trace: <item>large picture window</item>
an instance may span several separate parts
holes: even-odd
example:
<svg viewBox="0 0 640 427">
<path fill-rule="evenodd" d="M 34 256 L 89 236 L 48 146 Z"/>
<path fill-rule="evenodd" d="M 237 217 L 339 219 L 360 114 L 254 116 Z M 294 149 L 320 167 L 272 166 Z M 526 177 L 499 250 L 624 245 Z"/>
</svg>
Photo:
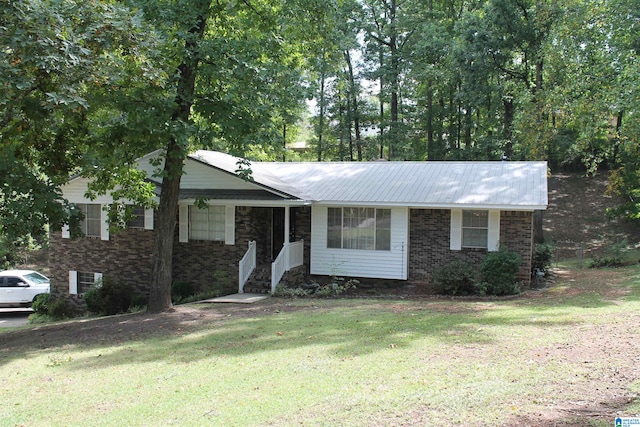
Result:
<svg viewBox="0 0 640 427">
<path fill-rule="evenodd" d="M 489 218 L 488 211 L 480 210 L 463 210 L 462 227 L 462 247 L 469 248 L 482 248 L 486 249 L 488 246 L 488 238 Z"/>
<path fill-rule="evenodd" d="M 80 229 L 85 236 L 92 237 L 101 237 L 101 204 L 76 204 L 75 207 L 83 213 L 83 218 L 79 225 Z"/>
<path fill-rule="evenodd" d="M 198 208 L 197 206 L 191 205 L 189 208 L 189 240 L 202 240 L 225 241 L 225 206 L 209 206 L 203 209 Z"/>
<path fill-rule="evenodd" d="M 328 208 L 327 248 L 357 249 L 364 250 L 390 250 L 391 230 L 391 210 L 359 207 L 347 207 L 343 208 Z"/>
</svg>

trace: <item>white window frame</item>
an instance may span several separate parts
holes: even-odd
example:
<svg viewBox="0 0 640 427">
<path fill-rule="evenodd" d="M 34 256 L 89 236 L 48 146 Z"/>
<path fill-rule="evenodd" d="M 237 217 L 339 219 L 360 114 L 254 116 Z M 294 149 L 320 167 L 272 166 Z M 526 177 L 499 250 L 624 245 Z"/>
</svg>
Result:
<svg viewBox="0 0 640 427">
<path fill-rule="evenodd" d="M 370 251 L 391 251 L 391 208 L 385 208 L 363 207 L 360 206 L 356 207 L 329 207 L 327 211 L 327 249 L 365 250 Z M 372 242 L 366 247 L 352 247 L 344 244 L 352 239 L 345 239 L 345 230 L 350 229 L 354 229 L 358 228 L 345 226 L 345 209 L 356 209 L 368 214 L 369 210 L 373 211 L 373 216 L 366 216 L 365 221 L 371 221 L 373 227 L 367 227 L 368 230 L 372 230 Z M 333 210 L 339 211 L 340 220 L 340 224 L 333 224 L 334 227 L 339 226 L 340 242 L 340 246 L 331 245 L 329 237 L 331 225 L 329 219 Z M 386 230 L 387 237 L 386 246 L 379 248 L 379 231 Z M 379 216 L 384 211 L 387 215 L 388 227 L 379 227 Z"/>
<path fill-rule="evenodd" d="M 191 216 L 192 208 L 197 209 L 196 205 L 183 204 L 179 204 L 179 211 L 178 225 L 179 233 L 179 243 L 186 243 L 192 240 L 222 241 L 227 245 L 235 245 L 235 205 L 209 205 L 209 207 L 215 207 L 224 211 L 224 223 L 219 222 L 218 225 L 221 228 L 216 231 L 217 235 L 215 239 L 212 238 L 208 239 L 194 238 L 191 230 L 192 226 Z"/>
<path fill-rule="evenodd" d="M 126 224 L 127 228 L 140 229 L 145 229 L 146 223 L 146 211 L 143 206 L 137 205 L 131 205 L 131 211 L 132 217 Z"/>
<path fill-rule="evenodd" d="M 489 210 L 462 210 L 462 248 L 483 249 L 488 249 L 489 218 Z M 476 231 L 484 232 L 484 236 L 482 244 L 472 244 L 467 241 L 477 239 L 470 235 Z M 483 219 L 487 221 L 479 221 L 476 219 Z"/>
<path fill-rule="evenodd" d="M 194 205 L 189 205 L 189 240 L 198 240 L 221 241 L 225 241 L 225 206 L 211 205 L 204 208 L 200 208 Z"/>
<path fill-rule="evenodd" d="M 76 203 L 75 205 L 77 209 L 82 211 L 83 215 L 83 219 L 79 222 L 80 231 L 87 237 L 95 237 L 99 238 L 102 237 L 102 227 L 101 223 L 103 220 L 102 205 L 93 203 Z M 98 216 L 89 216 L 89 207 L 98 208 Z M 90 235 L 89 230 L 89 226 L 90 222 L 94 227 L 97 223 L 98 227 L 97 233 L 93 232 Z"/>
<path fill-rule="evenodd" d="M 489 209 L 470 209 L 467 211 L 484 211 L 488 212 L 487 237 L 487 247 L 469 246 L 463 246 L 463 241 L 464 228 L 472 229 L 475 227 L 463 227 L 463 209 L 451 209 L 450 236 L 450 250 L 457 251 L 464 249 L 483 249 L 491 252 L 499 250 L 500 228 L 500 211 Z"/>
<path fill-rule="evenodd" d="M 103 279 L 103 274 L 98 272 L 91 273 L 87 272 L 80 272 L 71 270 L 73 271 L 69 271 L 69 295 L 80 295 L 84 293 L 84 292 L 79 293 L 80 285 L 85 284 L 86 285 L 90 283 L 87 281 L 83 283 L 80 282 L 80 274 L 86 274 L 88 275 L 93 274 L 93 282 L 88 286 L 91 286 Z"/>
</svg>

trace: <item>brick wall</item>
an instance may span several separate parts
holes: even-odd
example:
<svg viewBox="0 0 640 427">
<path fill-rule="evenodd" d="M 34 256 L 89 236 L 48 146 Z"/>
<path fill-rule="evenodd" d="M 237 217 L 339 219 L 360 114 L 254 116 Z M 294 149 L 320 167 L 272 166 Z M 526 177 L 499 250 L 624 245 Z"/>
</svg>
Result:
<svg viewBox="0 0 640 427">
<path fill-rule="evenodd" d="M 532 261 L 533 237 L 533 212 L 504 211 L 501 214 L 500 243 L 509 250 L 518 253 L 521 257 L 520 269 L 517 278 L 527 286 L 530 285 Z"/>
<path fill-rule="evenodd" d="M 153 231 L 138 229 L 127 229 L 115 234 L 111 234 L 109 241 L 104 241 L 97 238 L 82 237 L 74 239 L 62 238 L 60 231 L 50 233 L 50 247 L 49 256 L 51 287 L 51 292 L 54 297 L 69 298 L 81 308 L 83 303 L 81 296 L 69 296 L 69 270 L 91 273 L 99 272 L 110 278 L 127 283 L 139 293 L 147 292 L 152 262 Z"/>
<path fill-rule="evenodd" d="M 104 276 L 127 283 L 140 293 L 147 293 L 152 264 L 153 232 L 149 230 L 128 229 L 112 235 L 109 241 L 92 238 L 63 239 L 60 232 L 51 232 L 50 266 L 51 270 L 52 294 L 57 297 L 68 297 L 68 271 L 73 270 L 87 272 L 102 272 Z M 174 245 L 173 268 L 174 281 L 191 281 L 200 291 L 214 286 L 232 293 L 237 287 L 238 263 L 247 250 L 248 240 L 257 240 L 258 265 L 271 263 L 271 231 L 272 209 L 264 207 L 236 207 L 236 236 L 235 245 L 227 245 L 223 242 L 201 241 L 179 242 L 177 226 Z M 409 281 L 380 281 L 383 287 L 403 286 L 409 283 L 428 291 L 433 274 L 438 268 L 455 259 L 463 259 L 478 265 L 486 254 L 486 250 L 468 249 L 453 252 L 449 248 L 450 211 L 438 209 L 410 209 Z M 520 254 L 522 258 L 518 279 L 528 285 L 530 280 L 532 237 L 532 212 L 501 212 L 500 242 L 503 246 Z M 307 206 L 292 208 L 292 240 L 305 239 L 305 265 L 301 272 L 308 275 L 310 262 L 311 222 L 311 209 Z M 81 298 L 73 298 L 78 304 L 82 303 Z M 362 279 L 374 283 L 376 280 Z"/>
<path fill-rule="evenodd" d="M 126 283 L 133 287 L 137 293 L 148 294 L 152 261 L 153 239 L 153 230 L 127 229 L 112 235 L 109 241 L 92 238 L 63 239 L 60 232 L 52 232 L 50 238 L 50 260 L 52 288 L 52 294 L 57 297 L 71 298 L 80 308 L 82 305 L 82 296 L 69 296 L 68 285 L 69 271 L 100 272 L 106 277 Z M 247 251 L 249 240 L 257 241 L 257 265 L 271 264 L 271 233 L 272 209 L 265 207 L 237 207 L 235 218 L 235 245 L 227 245 L 223 242 L 205 241 L 191 241 L 187 243 L 179 243 L 179 230 L 176 226 L 174 241 L 173 268 L 173 280 L 193 283 L 198 291 L 214 287 L 228 293 L 236 291 L 238 284 L 238 263 Z M 305 266 L 303 271 L 308 271 L 309 266 L 311 218 L 310 207 L 292 208 L 292 222 L 295 226 L 292 238 L 305 240 Z"/>
<path fill-rule="evenodd" d="M 478 266 L 486 254 L 487 250 L 463 248 L 459 251 L 450 251 L 450 210 L 432 209 L 410 209 L 410 216 L 409 281 L 430 291 L 430 281 L 435 271 L 444 265 L 456 259 L 462 259 Z M 516 212 L 506 211 L 501 213 L 500 226 L 500 244 L 510 250 L 518 253 L 522 257 L 518 279 L 528 286 L 530 282 L 532 238 L 532 212 Z"/>
</svg>

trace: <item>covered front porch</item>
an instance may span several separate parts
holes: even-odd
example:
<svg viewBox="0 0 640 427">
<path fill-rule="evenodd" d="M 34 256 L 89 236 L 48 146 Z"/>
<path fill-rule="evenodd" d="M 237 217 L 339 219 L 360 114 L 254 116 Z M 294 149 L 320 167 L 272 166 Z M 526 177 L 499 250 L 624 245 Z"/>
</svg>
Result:
<svg viewBox="0 0 640 427">
<path fill-rule="evenodd" d="M 271 216 L 270 232 L 268 238 L 261 232 L 262 238 L 247 241 L 247 249 L 238 265 L 238 293 L 244 293 L 246 284 L 251 280 L 264 284 L 264 288 L 257 291 L 273 293 L 287 271 L 305 265 L 305 240 L 301 237 L 305 234 L 297 228 L 296 219 L 297 208 L 287 205 L 269 208 Z"/>
</svg>

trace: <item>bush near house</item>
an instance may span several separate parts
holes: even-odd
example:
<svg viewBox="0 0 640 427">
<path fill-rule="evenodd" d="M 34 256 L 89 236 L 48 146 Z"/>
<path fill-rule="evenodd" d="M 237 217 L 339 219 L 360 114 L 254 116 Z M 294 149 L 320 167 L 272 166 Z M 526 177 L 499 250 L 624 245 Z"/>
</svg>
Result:
<svg viewBox="0 0 640 427">
<path fill-rule="evenodd" d="M 433 281 L 436 285 L 438 293 L 449 295 L 472 295 L 481 294 L 482 292 L 478 282 L 479 277 L 479 273 L 476 267 L 467 261 L 461 260 L 455 260 L 445 265 L 434 273 Z"/>
<path fill-rule="evenodd" d="M 537 243 L 534 247 L 532 262 L 532 273 L 536 273 L 536 271 L 547 272 L 551 266 L 553 258 L 553 254 L 554 248 L 552 244 L 548 243 Z"/>
<path fill-rule="evenodd" d="M 516 279 L 521 258 L 517 253 L 502 249 L 500 251 L 488 253 L 483 260 L 478 271 L 478 267 L 465 260 L 455 260 L 441 267 L 434 275 L 433 280 L 436 285 L 438 293 L 449 295 L 493 295 L 498 296 L 518 294 L 520 290 Z"/>
<path fill-rule="evenodd" d="M 520 289 L 516 277 L 519 270 L 519 265 L 522 258 L 517 253 L 502 249 L 500 251 L 488 253 L 483 260 L 481 264 L 481 271 L 483 280 L 482 285 L 486 294 L 499 296 L 508 295 L 512 295 L 520 293 Z"/>
<path fill-rule="evenodd" d="M 62 320 L 72 318 L 76 315 L 75 310 L 68 300 L 60 298 L 52 298 L 50 294 L 42 294 L 37 296 L 31 308 L 33 309 L 34 313 L 29 316 L 29 323 L 45 323 L 51 321 Z"/>
<path fill-rule="evenodd" d="M 108 278 L 106 278 L 92 287 L 84 294 L 84 298 L 88 311 L 101 315 L 110 315 L 127 312 L 131 305 L 134 296 L 131 287 L 127 285 Z"/>
</svg>

